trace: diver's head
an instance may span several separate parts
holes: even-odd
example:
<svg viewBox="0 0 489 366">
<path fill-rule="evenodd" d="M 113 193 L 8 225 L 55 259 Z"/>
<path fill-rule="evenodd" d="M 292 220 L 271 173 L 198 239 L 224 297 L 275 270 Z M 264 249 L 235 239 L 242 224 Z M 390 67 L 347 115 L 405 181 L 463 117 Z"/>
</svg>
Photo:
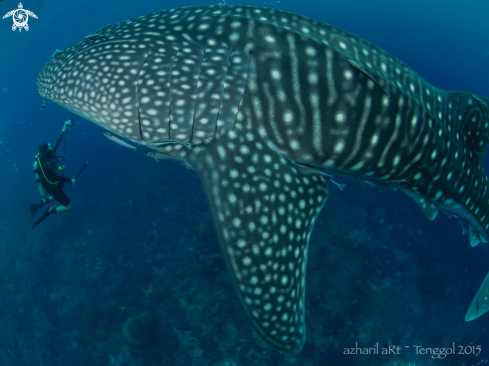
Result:
<svg viewBox="0 0 489 366">
<path fill-rule="evenodd" d="M 52 159 L 54 154 L 53 150 L 51 148 L 50 144 L 46 143 L 42 143 L 39 147 L 39 158 L 41 158 L 43 160 L 47 159 L 48 160 Z"/>
<path fill-rule="evenodd" d="M 48 143 L 42 143 L 39 147 L 39 151 L 41 154 L 45 154 L 49 149 L 49 147 Z"/>
</svg>

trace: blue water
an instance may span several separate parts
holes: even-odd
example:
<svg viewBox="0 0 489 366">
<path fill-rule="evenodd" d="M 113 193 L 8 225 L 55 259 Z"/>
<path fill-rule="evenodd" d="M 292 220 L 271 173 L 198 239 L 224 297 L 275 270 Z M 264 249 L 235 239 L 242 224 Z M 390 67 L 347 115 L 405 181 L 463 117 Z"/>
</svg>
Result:
<svg viewBox="0 0 489 366">
<path fill-rule="evenodd" d="M 12 31 L 11 17 L 0 21 L 0 366 L 21 365 L 139 365 L 370 365 L 383 366 L 480 364 L 489 358 L 489 314 L 464 325 L 464 314 L 489 268 L 489 253 L 481 246 L 472 249 L 458 222 L 440 214 L 434 222 L 428 221 L 413 202 L 399 192 L 388 190 L 381 193 L 341 175 L 337 180 L 348 185 L 342 193 L 332 185 L 329 198 L 317 222 L 311 239 L 307 278 L 306 310 L 307 340 L 302 352 L 296 356 L 284 355 L 264 344 L 256 335 L 241 308 L 224 267 L 201 185 L 195 173 L 171 162 L 159 162 L 108 141 L 97 126 L 70 113 L 48 101 L 43 111 L 36 89 L 36 75 L 55 50 L 65 48 L 102 27 L 150 12 L 181 6 L 208 4 L 196 1 L 124 1 L 82 2 L 49 0 L 23 1 L 24 8 L 34 12 L 39 19 L 29 18 L 30 31 Z M 443 89 L 471 91 L 489 97 L 489 2 L 480 0 L 415 0 L 261 1 L 227 1 L 227 3 L 275 7 L 309 16 L 344 29 L 376 44 L 405 62 L 432 84 Z M 73 176 L 88 159 L 90 163 L 73 187 L 64 189 L 74 204 L 72 213 L 51 216 L 33 232 L 27 206 L 40 198 L 32 173 L 33 158 L 41 141 L 55 142 L 63 121 L 73 117 L 77 123 L 69 132 L 66 148 L 66 176 Z M 414 345 L 430 348 L 450 347 L 454 341 L 457 346 L 482 346 L 481 355 L 451 356 L 438 361 L 427 355 L 415 354 Z M 344 348 L 355 347 L 356 342 L 362 347 L 411 346 L 399 355 L 344 356 Z M 1 16 L 18 6 L 15 0 L 0 1 Z M 144 345 L 131 343 L 126 334 L 129 318 L 133 321 L 132 335 Z"/>
</svg>

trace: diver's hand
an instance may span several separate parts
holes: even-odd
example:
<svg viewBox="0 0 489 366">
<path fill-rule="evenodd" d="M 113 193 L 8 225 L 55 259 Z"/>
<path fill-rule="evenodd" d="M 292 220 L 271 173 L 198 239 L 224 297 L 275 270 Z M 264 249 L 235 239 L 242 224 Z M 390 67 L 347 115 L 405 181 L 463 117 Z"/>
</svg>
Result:
<svg viewBox="0 0 489 366">
<path fill-rule="evenodd" d="M 74 125 L 74 121 L 71 119 L 69 120 L 64 122 L 64 126 L 63 127 L 62 132 L 66 132 L 68 129 L 69 128 Z"/>
<path fill-rule="evenodd" d="M 75 178 L 72 178 L 71 181 L 72 184 L 74 184 L 76 180 Z"/>
</svg>

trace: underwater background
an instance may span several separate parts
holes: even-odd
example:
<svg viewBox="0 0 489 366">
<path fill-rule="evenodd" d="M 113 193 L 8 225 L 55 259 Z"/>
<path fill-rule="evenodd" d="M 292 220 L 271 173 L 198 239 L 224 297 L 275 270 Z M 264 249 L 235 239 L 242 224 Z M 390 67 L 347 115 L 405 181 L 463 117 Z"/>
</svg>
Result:
<svg viewBox="0 0 489 366">
<path fill-rule="evenodd" d="M 0 366 L 23 365 L 51 366 L 254 365 L 274 366 L 291 365 L 381 366 L 480 365 L 489 359 L 489 314 L 464 325 L 464 316 L 489 267 L 489 254 L 482 244 L 473 249 L 459 222 L 440 213 L 434 222 L 428 221 L 414 202 L 405 195 L 387 188 L 382 192 L 340 174 L 335 180 L 348 185 L 343 192 L 331 185 L 330 196 L 317 221 L 311 239 L 307 271 L 306 302 L 307 339 L 301 354 L 285 355 L 265 344 L 255 333 L 234 292 L 222 258 L 201 184 L 195 172 L 168 161 L 159 162 L 108 141 L 102 134 L 102 129 L 48 101 L 42 110 L 36 87 L 37 74 L 56 49 L 62 50 L 102 27 L 158 10 L 213 3 L 200 1 L 85 1 L 27 0 L 21 4 L 39 17 L 29 19 L 29 31 L 12 31 L 12 18 L 0 19 Z M 294 0 L 228 0 L 221 3 L 272 7 L 308 16 L 344 29 L 375 44 L 405 62 L 434 86 L 449 90 L 469 91 L 489 97 L 489 2 L 481 0 Z M 66 176 L 73 177 L 88 159 L 91 163 L 76 182 L 76 187 L 64 186 L 75 207 L 68 215 L 53 215 L 32 231 L 28 205 L 40 199 L 32 171 L 33 158 L 41 142 L 54 142 L 65 120 L 73 117 L 77 124 L 69 130 L 66 148 Z M 414 345 L 430 348 L 451 347 L 454 342 L 456 346 L 482 346 L 480 355 L 450 355 L 442 359 L 416 353 Z M 401 346 L 400 355 L 344 355 L 344 348 Z M 16 0 L 0 0 L 0 15 L 19 7 Z M 57 152 L 63 153 L 63 142 Z"/>
</svg>

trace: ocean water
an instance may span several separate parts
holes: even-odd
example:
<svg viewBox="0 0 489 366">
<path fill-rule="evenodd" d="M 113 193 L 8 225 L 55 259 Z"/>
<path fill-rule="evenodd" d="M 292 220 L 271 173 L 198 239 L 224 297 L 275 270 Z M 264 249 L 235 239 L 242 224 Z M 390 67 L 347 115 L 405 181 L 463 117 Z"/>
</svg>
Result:
<svg viewBox="0 0 489 366">
<path fill-rule="evenodd" d="M 21 4 L 39 17 L 29 19 L 29 31 L 12 31 L 12 18 L 0 19 L 0 366 L 27 365 L 49 366 L 256 365 L 418 366 L 484 364 L 489 357 L 489 314 L 465 324 L 464 316 L 489 267 L 489 252 L 481 245 L 472 249 L 458 221 L 441 214 L 430 223 L 411 199 L 389 188 L 381 192 L 340 174 L 335 179 L 348 185 L 343 192 L 331 185 L 329 198 L 319 217 L 311 238 L 307 274 L 306 301 L 307 340 L 301 354 L 285 355 L 265 344 L 254 331 L 238 301 L 223 262 L 202 187 L 196 173 L 174 163 L 152 159 L 106 140 L 102 129 L 48 101 L 42 110 L 36 87 L 37 74 L 56 49 L 64 49 L 102 27 L 151 12 L 182 6 L 209 4 L 197 1 L 131 1 L 73 2 L 53 0 L 29 0 Z M 308 16 L 341 28 L 374 43 L 408 64 L 431 84 L 444 89 L 474 92 L 489 97 L 489 2 L 480 0 L 388 0 L 227 1 L 221 3 L 272 7 Z M 40 198 L 32 172 L 33 158 L 41 142 L 54 142 L 65 120 L 73 117 L 77 124 L 69 130 L 65 151 L 67 176 L 74 176 L 88 159 L 90 163 L 73 186 L 64 189 L 74 204 L 73 212 L 50 216 L 34 231 L 27 206 Z M 400 354 L 347 355 L 344 349 L 400 347 Z M 420 350 L 454 346 L 457 352 L 465 346 L 466 355 L 449 355 L 439 359 Z M 19 5 L 15 0 L 1 0 L 0 9 L 2 16 Z M 477 357 L 471 350 L 480 345 L 481 353 Z"/>
</svg>

